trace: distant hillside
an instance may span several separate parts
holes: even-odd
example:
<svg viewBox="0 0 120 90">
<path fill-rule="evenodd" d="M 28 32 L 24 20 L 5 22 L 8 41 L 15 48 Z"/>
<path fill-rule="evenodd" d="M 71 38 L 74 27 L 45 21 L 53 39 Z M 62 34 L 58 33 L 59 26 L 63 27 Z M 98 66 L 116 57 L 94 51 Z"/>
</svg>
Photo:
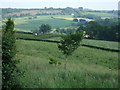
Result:
<svg viewBox="0 0 120 90">
<path fill-rule="evenodd" d="M 33 15 L 31 16 L 36 15 L 71 15 L 75 17 L 91 18 L 93 19 L 93 17 L 97 17 L 99 16 L 101 18 L 117 17 L 118 13 L 118 11 L 116 10 L 111 10 L 107 11 L 103 10 L 105 11 L 101 10 L 95 10 L 87 9 L 83 9 L 83 7 L 75 8 L 70 7 L 62 8 L 54 8 L 50 7 L 52 8 L 37 9 L 26 9 L 10 8 L 6 8 L 2 9 L 2 14 L 3 18 L 5 18 L 9 16 L 17 18 L 15 17 L 19 17 L 29 16 Z"/>
<path fill-rule="evenodd" d="M 33 15 L 47 15 L 56 14 L 62 12 L 62 10 L 54 10 L 56 9 L 51 10 L 39 9 L 19 9 L 5 8 L 7 9 L 3 9 L 2 12 L 3 16 L 5 17 L 9 16 L 16 17 L 28 16 Z"/>
</svg>

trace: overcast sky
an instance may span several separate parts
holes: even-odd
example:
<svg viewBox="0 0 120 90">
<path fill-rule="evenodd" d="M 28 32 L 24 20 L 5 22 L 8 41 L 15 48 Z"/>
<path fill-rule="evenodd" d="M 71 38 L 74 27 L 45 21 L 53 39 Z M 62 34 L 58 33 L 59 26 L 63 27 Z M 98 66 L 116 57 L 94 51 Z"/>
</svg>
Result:
<svg viewBox="0 0 120 90">
<path fill-rule="evenodd" d="M 118 4 L 119 0 L 0 0 L 0 8 L 9 8 L 7 7 L 12 8 L 37 8 L 52 7 L 58 8 L 71 7 L 75 7 L 73 8 L 82 7 L 91 9 L 100 10 L 114 10 L 112 9 L 117 10 L 118 8 Z"/>
</svg>

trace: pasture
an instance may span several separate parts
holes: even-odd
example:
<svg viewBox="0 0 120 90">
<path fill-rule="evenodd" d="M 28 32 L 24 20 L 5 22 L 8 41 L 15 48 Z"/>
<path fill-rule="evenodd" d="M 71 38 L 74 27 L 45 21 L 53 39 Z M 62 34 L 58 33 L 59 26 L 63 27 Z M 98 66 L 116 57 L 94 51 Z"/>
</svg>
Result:
<svg viewBox="0 0 120 90">
<path fill-rule="evenodd" d="M 16 18 L 14 18 L 15 23 L 15 27 L 17 31 L 29 31 L 39 29 L 39 26 L 42 24 L 47 24 L 51 25 L 53 29 L 57 28 L 61 28 L 70 27 L 72 23 L 76 23 L 74 22 L 73 21 L 74 18 L 72 18 L 72 15 L 43 15 L 45 16 L 40 15 L 42 16 L 37 16 L 37 18 L 34 18 L 30 19 L 28 18 L 33 16 L 26 17 Z M 92 19 L 82 18 L 77 18 L 79 19 L 83 19 L 87 21 L 94 21 Z"/>
<path fill-rule="evenodd" d="M 119 43 L 117 42 L 111 41 L 97 40 L 87 39 L 83 39 L 81 43 L 82 44 L 94 46 L 105 48 L 118 50 L 119 48 L 118 47 Z M 16 37 L 19 38 L 23 38 L 36 39 L 42 39 L 47 40 L 60 41 L 61 37 L 59 37 L 63 35 L 61 34 L 48 34 L 37 36 L 32 35 L 28 34 L 24 34 L 16 33 Z"/>
<path fill-rule="evenodd" d="M 104 19 L 106 18 L 117 17 L 117 15 L 110 14 L 110 13 L 98 12 L 83 12 L 82 15 L 86 15 L 89 14 L 99 16 Z"/>
<path fill-rule="evenodd" d="M 112 49 L 118 50 L 119 49 L 118 46 L 119 43 L 117 42 L 111 41 L 97 40 L 87 39 L 83 39 L 81 43 L 82 44 L 95 46 L 100 47 Z M 55 37 L 53 37 L 55 36 L 51 37 L 45 39 L 50 40 L 60 41 L 61 37 L 60 39 L 59 35 Z"/>
<path fill-rule="evenodd" d="M 119 43 L 118 42 L 110 41 L 96 40 L 84 39 L 82 42 L 83 44 L 95 46 L 106 48 L 114 49 L 118 50 L 119 49 L 118 46 Z"/>
<path fill-rule="evenodd" d="M 38 29 L 41 24 L 50 24 L 54 30 L 54 28 L 59 28 L 70 27 L 72 23 L 76 23 L 74 22 L 73 21 L 74 17 L 73 19 L 72 15 L 40 15 L 42 16 L 37 16 L 37 18 L 33 18 L 30 17 L 35 17 L 34 16 L 22 17 L 18 18 L 14 18 L 15 23 L 15 27 L 17 31 L 29 31 Z M 107 13 L 93 12 L 85 12 L 81 13 L 84 15 L 89 14 L 100 16 L 103 18 L 111 17 L 115 16 L 114 15 Z M 87 21 L 93 21 L 92 19 L 82 18 L 77 18 L 79 19 L 83 19 Z M 31 18 L 32 19 L 28 19 L 30 18 Z"/>
<path fill-rule="evenodd" d="M 72 55 L 68 57 L 67 68 L 65 71 L 64 66 L 65 61 L 64 60 L 65 58 L 62 53 L 58 50 L 57 45 L 58 44 L 53 43 L 43 42 L 33 41 L 21 40 L 17 40 L 17 47 L 19 52 L 17 54 L 16 58 L 21 60 L 21 61 L 18 65 L 18 66 L 20 69 L 25 71 L 24 77 L 19 78 L 17 79 L 21 84 L 22 88 L 116 88 L 118 85 L 118 53 L 114 52 L 103 51 L 101 50 L 88 48 L 86 47 L 79 47 Z M 49 64 L 49 57 L 51 57 L 61 62 L 61 65 L 56 66 Z"/>
<path fill-rule="evenodd" d="M 29 19 L 28 20 L 29 17 L 14 18 L 15 23 L 15 27 L 17 31 L 29 31 L 38 29 L 41 24 L 48 24 L 52 26 L 52 28 L 56 28 L 67 27 L 71 25 L 72 23 L 72 21 L 68 20 L 56 19 L 50 18 L 54 16 L 54 17 L 58 16 L 59 17 L 73 17 L 69 15 L 45 15 L 43 16 L 37 16 L 37 18 Z"/>
</svg>

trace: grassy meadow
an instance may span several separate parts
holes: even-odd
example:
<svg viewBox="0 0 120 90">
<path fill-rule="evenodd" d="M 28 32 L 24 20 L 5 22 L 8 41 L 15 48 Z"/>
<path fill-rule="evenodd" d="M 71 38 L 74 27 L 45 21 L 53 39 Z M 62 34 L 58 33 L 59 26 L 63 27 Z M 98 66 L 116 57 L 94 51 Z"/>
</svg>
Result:
<svg viewBox="0 0 120 90">
<path fill-rule="evenodd" d="M 112 49 L 118 50 L 119 49 L 118 46 L 119 43 L 117 42 L 111 41 L 97 40 L 87 39 L 83 39 L 81 43 L 86 45 L 90 45 L 100 47 Z M 48 34 L 37 36 L 32 35 L 28 34 L 24 34 L 16 33 L 16 37 L 19 38 L 24 38 L 37 39 L 42 39 L 47 40 L 60 41 L 61 39 L 61 37 L 59 37 L 63 35 L 59 34 Z"/>
<path fill-rule="evenodd" d="M 117 49 L 119 49 L 118 46 L 118 42 L 110 41 L 96 40 L 84 39 L 82 42 L 83 44 L 95 46 L 106 48 L 119 50 Z"/>
<path fill-rule="evenodd" d="M 56 28 L 66 27 L 70 27 L 72 23 L 76 23 L 74 22 L 73 21 L 74 18 L 71 18 L 74 16 L 70 15 L 40 15 L 42 16 L 37 16 L 37 18 L 28 19 L 30 18 L 28 17 L 33 17 L 35 16 L 22 17 L 18 18 L 14 18 L 15 23 L 15 27 L 17 31 L 29 31 L 38 29 L 41 24 L 47 24 L 51 25 L 53 29 Z M 114 16 L 116 16 L 108 13 L 93 12 L 84 12 L 82 13 L 83 15 L 90 14 L 100 16 L 103 18 L 109 18 Z M 87 21 L 93 21 L 92 19 L 82 18 L 77 18 L 80 19 L 85 19 Z M 51 18 L 52 17 L 54 18 Z"/>
<path fill-rule="evenodd" d="M 17 31 L 29 31 L 38 29 L 41 24 L 47 24 L 51 25 L 53 29 L 56 28 L 61 28 L 70 27 L 72 23 L 76 23 L 74 22 L 73 21 L 74 18 L 72 18 L 72 15 L 44 15 L 42 16 L 37 16 L 37 18 L 29 19 L 28 18 L 33 16 L 26 17 L 16 18 L 14 18 L 15 23 L 15 27 Z M 94 21 L 92 19 L 82 18 L 77 18 L 80 19 L 85 19 L 87 21 Z M 54 18 L 51 18 L 52 17 Z"/>
<path fill-rule="evenodd" d="M 48 24 L 52 26 L 52 28 L 54 28 L 67 27 L 71 25 L 72 21 L 73 20 L 68 20 L 56 19 L 50 18 L 54 16 L 55 17 L 67 17 L 71 18 L 73 16 L 69 15 L 45 15 L 43 16 L 37 16 L 37 18 L 29 19 L 28 18 L 30 17 L 26 17 L 16 18 L 14 19 L 15 23 L 15 27 L 17 31 L 29 31 L 38 29 L 41 24 Z"/>
<path fill-rule="evenodd" d="M 119 43 L 117 42 L 111 41 L 97 40 L 87 39 L 83 39 L 81 43 L 86 45 L 90 45 L 100 47 L 112 49 L 118 50 L 119 49 L 118 46 Z M 51 40 L 60 41 L 61 37 L 60 38 L 58 33 L 58 36 L 54 37 L 54 34 L 53 37 L 46 38 L 47 40 Z M 39 37 L 41 37 L 40 35 Z M 33 37 L 34 37 L 34 36 L 33 35 Z"/>
<path fill-rule="evenodd" d="M 17 40 L 16 44 L 19 52 L 17 54 L 16 58 L 20 59 L 21 61 L 18 65 L 18 66 L 21 70 L 25 71 L 24 77 L 18 78 L 18 80 L 21 84 L 22 88 L 116 88 L 118 84 L 118 53 L 114 52 L 104 51 L 96 49 L 93 49 L 85 47 L 80 46 L 72 55 L 68 57 L 67 67 L 66 71 L 64 68 L 65 58 L 62 53 L 58 50 L 57 45 L 58 44 L 45 42 L 33 41 L 21 40 Z M 57 65 L 57 66 L 49 64 L 49 57 L 51 57 L 61 62 L 61 65 Z"/>
<path fill-rule="evenodd" d="M 103 19 L 108 18 L 110 18 L 116 16 L 117 18 L 117 15 L 110 14 L 110 13 L 98 12 L 84 12 L 81 14 L 85 15 L 90 14 L 102 17 Z"/>
</svg>

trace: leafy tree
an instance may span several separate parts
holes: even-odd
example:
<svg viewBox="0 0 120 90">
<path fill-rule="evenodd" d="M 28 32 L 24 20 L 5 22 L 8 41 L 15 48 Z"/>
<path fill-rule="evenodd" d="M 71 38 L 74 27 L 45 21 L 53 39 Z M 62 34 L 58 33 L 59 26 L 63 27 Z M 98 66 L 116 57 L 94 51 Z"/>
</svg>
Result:
<svg viewBox="0 0 120 90">
<path fill-rule="evenodd" d="M 20 73 L 20 72 L 17 67 L 18 66 L 16 66 L 19 61 L 14 58 L 16 54 L 16 48 L 15 44 L 16 40 L 15 35 L 14 25 L 14 21 L 10 18 L 8 18 L 7 22 L 6 20 L 4 27 L 3 25 L 2 44 L 2 81 L 4 90 L 6 88 L 12 88 L 16 86 L 17 85 L 18 85 L 15 79 L 16 75 L 19 75 Z"/>
<path fill-rule="evenodd" d="M 39 32 L 44 32 L 42 33 L 48 32 L 53 28 L 48 24 L 42 24 L 39 28 Z"/>
<path fill-rule="evenodd" d="M 94 21 L 90 21 L 92 22 L 89 22 L 86 28 L 87 34 L 91 36 L 89 37 L 93 39 L 98 39 L 98 35 L 100 30 L 102 30 L 102 28 L 101 24 L 98 23 Z"/>
<path fill-rule="evenodd" d="M 64 54 L 66 59 L 65 68 L 66 70 L 67 57 L 73 53 L 80 45 L 80 42 L 83 38 L 83 32 L 77 31 L 74 33 L 63 36 L 62 37 L 60 45 L 59 43 L 58 46 L 59 50 L 61 50 L 63 54 Z"/>
<path fill-rule="evenodd" d="M 110 24 L 109 19 L 107 19 L 105 20 L 106 24 L 105 25 L 94 21 L 89 22 L 86 26 L 87 27 L 83 28 L 90 37 L 92 39 L 109 40 L 107 41 L 118 41 L 118 35 L 119 37 L 118 33 L 119 35 L 118 31 L 120 31 L 118 29 L 119 25 L 112 25 L 114 26 L 108 25 L 110 26 L 106 25 L 108 21 Z M 82 27 L 81 28 L 82 30 Z"/>
</svg>

